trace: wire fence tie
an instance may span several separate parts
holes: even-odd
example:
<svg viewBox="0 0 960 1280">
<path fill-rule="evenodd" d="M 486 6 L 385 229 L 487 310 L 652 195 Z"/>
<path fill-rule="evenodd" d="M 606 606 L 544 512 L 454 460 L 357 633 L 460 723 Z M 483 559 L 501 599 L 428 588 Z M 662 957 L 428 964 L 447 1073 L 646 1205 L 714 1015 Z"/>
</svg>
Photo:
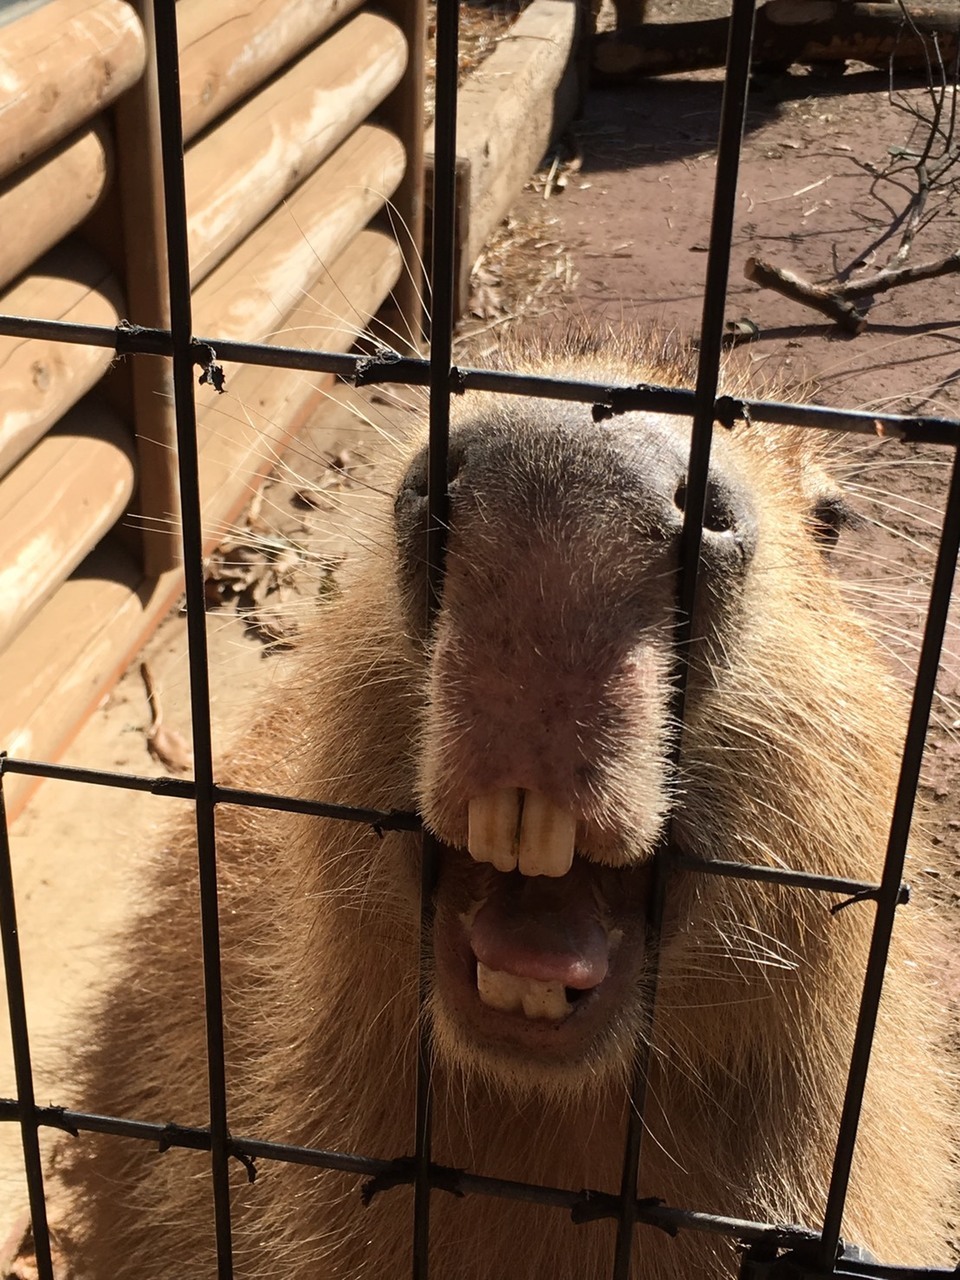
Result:
<svg viewBox="0 0 960 1280">
<path fill-rule="evenodd" d="M 644 391 L 650 388 L 645 384 L 639 384 L 634 388 L 620 388 L 612 387 L 607 390 L 602 401 L 593 403 L 590 410 L 593 423 L 598 424 L 625 413 L 630 412 L 632 406 L 627 400 L 627 396 L 635 390 Z"/>
<path fill-rule="evenodd" d="M 65 1115 L 67 1108 L 64 1106 L 55 1106 L 45 1111 L 43 1123 L 66 1133 L 75 1138 L 80 1138 L 80 1129 L 66 1119 Z"/>
<path fill-rule="evenodd" d="M 353 385 L 359 387 L 380 381 L 380 375 L 384 370 L 397 363 L 401 359 L 400 354 L 392 351 L 384 351 L 375 355 L 368 355 L 360 357 L 356 362 L 352 379 Z"/>
<path fill-rule="evenodd" d="M 392 1161 L 390 1167 L 366 1180 L 361 1187 L 361 1199 L 364 1207 L 368 1207 L 375 1197 L 382 1192 L 404 1185 L 413 1185 L 416 1179 L 416 1158 L 412 1156 L 403 1156 Z M 452 1167 L 430 1164 L 430 1184 L 432 1188 L 442 1190 L 458 1198 L 464 1198 L 465 1194 L 461 1185 L 462 1170 Z"/>
<path fill-rule="evenodd" d="M 619 1218 L 621 1211 L 620 1197 L 583 1188 L 580 1193 L 580 1198 L 571 1208 L 571 1219 L 577 1226 L 606 1218 Z M 659 1208 L 666 1202 L 660 1197 L 652 1196 L 636 1200 L 636 1208 L 641 1213 Z M 672 1237 L 677 1237 L 680 1228 L 674 1222 L 655 1221 L 646 1225 L 654 1225 Z"/>
<path fill-rule="evenodd" d="M 241 1151 L 231 1150 L 230 1155 L 238 1161 L 244 1168 L 246 1172 L 248 1183 L 252 1185 L 256 1180 L 259 1172 L 256 1163 L 256 1157 Z"/>
<path fill-rule="evenodd" d="M 714 420 L 728 430 L 732 429 L 738 421 L 750 421 L 748 406 L 741 400 L 728 395 L 723 395 L 716 399 L 714 407 Z"/>
<path fill-rule="evenodd" d="M 835 904 L 830 909 L 830 914 L 835 915 L 852 905 L 871 900 L 878 902 L 882 891 L 881 887 L 862 890 Z M 896 900 L 896 905 L 907 905 L 910 901 L 911 892 L 909 884 L 903 882 L 899 887 Z"/>
<path fill-rule="evenodd" d="M 120 319 L 115 327 L 115 349 L 118 356 L 125 357 L 141 354 L 172 355 L 172 340 L 170 332 L 140 325 L 125 319 Z"/>
<path fill-rule="evenodd" d="M 165 1125 L 158 1139 L 158 1153 L 163 1154 L 174 1146 L 197 1150 L 210 1150 L 211 1144 L 211 1137 L 209 1129 L 193 1129 L 170 1122 Z"/>
<path fill-rule="evenodd" d="M 218 394 L 224 394 L 226 387 L 226 378 L 223 366 L 217 361 L 215 349 L 211 345 L 194 340 L 192 344 L 195 350 L 195 362 L 203 369 L 199 379 L 199 385 L 212 385 Z"/>
</svg>

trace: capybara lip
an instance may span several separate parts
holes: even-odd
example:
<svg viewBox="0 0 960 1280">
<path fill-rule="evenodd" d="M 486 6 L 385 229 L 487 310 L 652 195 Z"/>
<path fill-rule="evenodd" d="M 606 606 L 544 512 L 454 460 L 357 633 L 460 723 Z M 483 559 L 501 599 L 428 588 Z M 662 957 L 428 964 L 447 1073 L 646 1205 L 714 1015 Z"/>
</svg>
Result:
<svg viewBox="0 0 960 1280">
<path fill-rule="evenodd" d="M 649 864 L 627 869 L 604 868 L 577 855 L 570 872 L 563 878 L 523 877 L 519 872 L 501 873 L 473 861 L 466 852 L 444 844 L 437 887 L 434 938 L 435 987 L 434 1016 L 461 1038 L 468 1037 L 475 1052 L 494 1061 L 505 1056 L 575 1067 L 600 1056 L 604 1044 L 622 1025 L 623 1011 L 642 980 L 646 936 L 646 906 Z M 493 997 L 483 988 L 492 971 L 495 981 Z"/>
</svg>

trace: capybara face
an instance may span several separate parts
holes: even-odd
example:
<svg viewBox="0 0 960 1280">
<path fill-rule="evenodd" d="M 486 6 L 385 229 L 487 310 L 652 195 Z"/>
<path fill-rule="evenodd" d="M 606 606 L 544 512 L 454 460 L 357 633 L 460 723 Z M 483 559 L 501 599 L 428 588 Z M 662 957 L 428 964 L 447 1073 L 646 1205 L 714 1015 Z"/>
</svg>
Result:
<svg viewBox="0 0 960 1280">
<path fill-rule="evenodd" d="M 467 409 L 449 450 L 449 527 L 442 601 L 428 628 L 425 618 L 424 554 L 426 457 L 420 453 L 406 471 L 395 502 L 400 577 L 410 631 L 421 640 L 427 664 L 426 699 L 419 740 L 418 802 L 426 824 L 442 842 L 435 920 L 433 1014 L 441 1046 L 487 1070 L 573 1081 L 582 1073 L 626 1069 L 645 998 L 645 942 L 651 858 L 671 815 L 674 847 L 706 857 L 738 857 L 757 840 L 749 825 L 762 804 L 777 809 L 775 780 L 756 773 L 769 729 L 787 714 L 783 676 L 794 706 L 812 699 L 824 712 L 844 694 L 806 660 L 833 625 L 840 602 L 819 538 L 826 482 L 799 433 L 719 429 L 709 475 L 686 727 L 679 770 L 672 762 L 679 730 L 670 718 L 677 670 L 674 635 L 689 436 L 686 420 L 634 413 L 597 425 L 586 407 L 512 397 L 493 406 L 488 398 Z M 667 914 L 666 946 L 699 929 L 704 894 L 677 875 Z M 801 621 L 804 634 L 790 639 L 790 618 Z"/>
<path fill-rule="evenodd" d="M 449 523 L 442 591 L 428 620 L 425 595 L 425 460 L 412 443 L 377 519 L 358 549 L 345 590 L 324 604 L 251 732 L 224 768 L 224 782 L 382 812 L 417 808 L 439 847 L 430 931 L 421 961 L 419 836 L 357 822 L 221 804 L 216 815 L 231 1133 L 388 1160 L 411 1149 L 422 991 L 432 1030 L 432 1157 L 440 1166 L 526 1183 L 617 1192 L 638 1044 L 644 1051 L 644 1148 L 636 1191 L 641 1198 L 736 1221 L 820 1224 L 827 1194 L 875 910 L 867 900 L 836 912 L 837 892 L 708 873 L 705 863 L 757 864 L 871 884 L 879 881 L 902 750 L 905 698 L 831 564 L 846 509 L 818 434 L 746 423 L 715 428 L 692 640 L 682 655 L 675 639 L 689 428 L 686 419 L 632 412 L 596 424 L 587 405 L 481 395 L 458 398 L 449 469 Z M 844 1220 L 844 1237 L 904 1263 L 943 1255 L 953 1182 L 951 1119 L 936 1017 L 925 980 L 930 932 L 914 904 L 898 916 Z M 195 830 L 182 822 L 157 862 L 147 909 L 125 932 L 120 972 L 83 1033 L 82 1111 L 202 1126 L 208 1113 L 194 911 Z M 250 1277 L 402 1277 L 410 1273 L 410 1200 L 394 1189 L 362 1208 L 354 1178 L 264 1159 L 264 1177 L 232 1189 L 240 1269 Z M 138 1141 L 69 1142 L 61 1169 L 79 1216 L 75 1274 L 139 1280 L 146 1258 L 157 1275 L 214 1274 L 209 1202 L 182 1164 Z M 610 1274 L 614 1224 L 498 1197 L 438 1192 L 431 1199 L 431 1274 L 469 1279 L 572 1280 Z M 734 1241 L 686 1228 L 676 1237 L 642 1224 L 633 1238 L 632 1274 L 643 1280 L 723 1280 L 741 1266 Z M 605 384 L 690 380 L 675 358 L 589 350 L 561 356 L 532 352 L 524 367 Z M 675 697 L 682 658 L 688 675 L 681 727 Z"/>
</svg>

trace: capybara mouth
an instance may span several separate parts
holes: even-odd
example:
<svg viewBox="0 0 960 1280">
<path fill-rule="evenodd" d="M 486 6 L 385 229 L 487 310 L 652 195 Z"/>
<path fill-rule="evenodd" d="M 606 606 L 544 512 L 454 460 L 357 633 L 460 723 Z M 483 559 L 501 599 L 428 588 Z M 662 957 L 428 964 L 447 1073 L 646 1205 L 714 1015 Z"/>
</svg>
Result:
<svg viewBox="0 0 960 1280">
<path fill-rule="evenodd" d="M 624 1009 L 635 1007 L 644 962 L 649 865 L 616 869 L 595 864 L 574 851 L 572 823 L 565 830 L 548 803 L 534 810 L 525 839 L 498 840 L 496 825 L 511 806 L 500 796 L 490 812 L 470 806 L 470 852 L 444 844 L 436 898 L 434 1019 L 440 1022 L 441 1040 L 449 1033 L 494 1064 L 502 1056 L 573 1066 L 599 1056 L 606 1041 L 624 1031 Z"/>
</svg>

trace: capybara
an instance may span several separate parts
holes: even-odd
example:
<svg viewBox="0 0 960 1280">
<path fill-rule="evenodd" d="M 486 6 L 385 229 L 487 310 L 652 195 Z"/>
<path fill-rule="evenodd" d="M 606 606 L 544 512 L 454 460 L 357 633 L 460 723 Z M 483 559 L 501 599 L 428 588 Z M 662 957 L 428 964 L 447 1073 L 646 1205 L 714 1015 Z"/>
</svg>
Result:
<svg viewBox="0 0 960 1280">
<path fill-rule="evenodd" d="M 672 719 L 678 557 L 689 435 L 686 419 L 632 412 L 595 424 L 588 405 L 475 393 L 456 399 L 443 596 L 428 626 L 424 605 L 425 465 L 422 434 L 400 457 L 378 524 L 358 549 L 351 579 L 302 642 L 292 674 L 244 738 L 221 782 L 383 810 L 416 810 L 441 844 L 425 979 L 434 1058 L 433 1159 L 452 1168 L 566 1188 L 618 1192 L 635 1041 L 647 1025 L 651 958 L 646 926 L 652 854 L 669 818 L 680 853 L 876 881 L 880 875 L 905 723 L 905 699 L 868 625 L 856 617 L 830 559 L 845 504 L 829 474 L 831 450 L 815 432 L 743 423 L 715 434 L 683 733 Z M 868 901 L 831 913 L 838 896 L 687 871 L 673 873 L 666 896 L 639 1193 L 685 1209 L 817 1228 L 821 1222 L 874 909 Z M 354 823 L 220 805 L 218 818 L 229 1119 L 232 1134 L 391 1159 L 412 1152 L 417 1041 L 420 837 Z M 900 907 L 842 1235 L 887 1262 L 942 1263 L 952 1189 L 950 1109 L 924 949 L 923 904 Z M 159 853 L 145 910 L 121 939 L 117 973 L 88 1027 L 78 1100 L 86 1111 L 201 1127 L 208 1122 L 192 827 L 186 822 Z M 70 1198 L 71 1274 L 98 1280 L 215 1275 L 208 1155 L 90 1134 L 67 1140 L 61 1162 Z M 232 1161 L 235 1266 L 239 1277 L 396 1280 L 411 1274 L 411 1187 L 384 1189 L 364 1208 L 355 1176 L 260 1160 L 257 1180 Z M 430 1273 L 443 1280 L 591 1280 L 610 1274 L 616 1224 L 609 1219 L 578 1224 L 556 1208 L 436 1189 L 431 1197 Z M 737 1274 L 737 1244 L 722 1235 L 636 1227 L 632 1275 L 640 1280 L 698 1280 Z M 640 363 L 624 349 L 534 356 L 529 367 L 623 384 L 678 379 L 678 369 Z"/>
</svg>

